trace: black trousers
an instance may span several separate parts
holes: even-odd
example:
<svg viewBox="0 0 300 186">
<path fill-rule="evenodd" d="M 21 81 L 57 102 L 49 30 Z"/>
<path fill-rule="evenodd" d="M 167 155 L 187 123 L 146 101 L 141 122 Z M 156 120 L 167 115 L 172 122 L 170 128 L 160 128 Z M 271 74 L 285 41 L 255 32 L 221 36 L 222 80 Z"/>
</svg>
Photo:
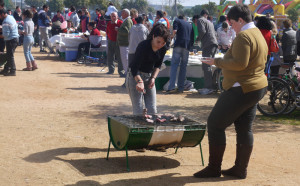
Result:
<svg viewBox="0 0 300 186">
<path fill-rule="evenodd" d="M 211 65 L 209 65 L 202 63 L 202 69 L 204 73 L 204 88 L 211 89 L 213 89 L 213 80 L 212 69 Z M 205 57 L 210 57 L 214 58 L 215 54 L 217 53 L 218 47 L 217 45 L 211 45 L 202 49 L 202 56 Z"/>
<path fill-rule="evenodd" d="M 4 52 L 5 48 L 5 43 L 4 38 L 0 38 L 0 52 Z"/>
<path fill-rule="evenodd" d="M 18 45 L 18 38 L 16 38 L 11 40 L 7 40 L 5 41 L 7 56 L 7 62 L 4 67 L 4 69 L 14 71 L 16 70 L 15 62 L 14 58 L 14 54 L 15 50 Z"/>
<path fill-rule="evenodd" d="M 236 138 L 238 144 L 243 144 L 251 146 L 253 145 L 253 141 L 252 124 L 255 118 L 256 114 L 256 110 L 258 101 L 265 95 L 266 88 L 261 89 L 246 93 L 243 92 L 241 87 L 233 87 L 228 90 L 223 92 L 219 97 L 216 103 L 209 116 L 207 124 L 208 130 L 208 134 L 209 144 L 216 145 L 226 145 L 226 137 L 225 132 L 226 128 L 233 124 L 234 124 L 237 135 Z"/>
<path fill-rule="evenodd" d="M 89 53 L 90 43 L 91 42 L 83 42 L 85 43 L 80 43 L 78 47 L 77 58 L 78 60 L 81 56 L 81 50 L 83 49 L 85 54 L 87 55 Z"/>
</svg>

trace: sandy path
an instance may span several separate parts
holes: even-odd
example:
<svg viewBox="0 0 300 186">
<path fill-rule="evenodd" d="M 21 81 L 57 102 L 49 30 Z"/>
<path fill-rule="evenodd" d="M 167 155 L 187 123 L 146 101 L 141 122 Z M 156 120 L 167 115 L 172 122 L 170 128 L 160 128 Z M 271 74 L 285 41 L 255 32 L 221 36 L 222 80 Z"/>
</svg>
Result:
<svg viewBox="0 0 300 186">
<path fill-rule="evenodd" d="M 199 147 L 179 149 L 178 153 L 174 155 L 174 149 L 168 149 L 166 153 L 151 151 L 144 153 L 129 151 L 131 172 L 126 171 L 125 152 L 112 150 L 109 161 L 105 160 L 108 143 L 108 134 L 106 116 L 110 114 L 131 114 L 131 106 L 129 97 L 121 86 L 124 80 L 115 75 L 108 75 L 99 72 L 99 67 L 78 65 L 75 63 L 58 61 L 56 57 L 38 53 L 38 49 L 34 49 L 39 69 L 33 72 L 18 71 L 25 67 L 24 56 L 20 47 L 16 51 L 17 77 L 0 77 L 1 90 L 0 95 L 0 156 L 0 185 L 66 185 L 70 186 L 101 185 L 232 185 L 300 185 L 299 161 L 300 153 L 300 127 L 274 124 L 256 120 L 255 125 L 255 145 L 249 168 L 248 178 L 244 180 L 234 180 L 228 177 L 223 177 L 215 179 L 193 179 L 192 174 L 202 168 Z M 165 95 L 160 92 L 157 98 L 159 110 L 165 112 L 184 112 L 200 120 L 205 121 L 216 100 L 217 95 L 209 96 L 201 96 L 197 94 L 186 93 L 182 95 Z M 224 169 L 232 166 L 235 156 L 235 135 L 232 127 L 227 131 L 227 139 L 228 143 L 223 162 Z M 208 159 L 207 135 L 202 142 L 205 164 Z"/>
</svg>

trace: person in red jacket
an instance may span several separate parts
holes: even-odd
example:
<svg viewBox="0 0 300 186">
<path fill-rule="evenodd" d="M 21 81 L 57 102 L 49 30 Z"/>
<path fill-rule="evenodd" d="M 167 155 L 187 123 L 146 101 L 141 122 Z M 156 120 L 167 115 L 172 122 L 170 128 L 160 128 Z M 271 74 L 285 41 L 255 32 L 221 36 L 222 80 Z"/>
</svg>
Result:
<svg viewBox="0 0 300 186">
<path fill-rule="evenodd" d="M 270 48 L 271 44 L 271 36 L 272 24 L 270 20 L 270 19 L 265 16 L 261 16 L 263 17 L 259 17 L 256 25 L 257 27 L 261 32 L 265 39 L 268 46 L 268 56 L 266 64 L 267 63 L 268 63 L 271 56 Z"/>
<path fill-rule="evenodd" d="M 106 30 L 107 38 L 107 62 L 109 70 L 107 73 L 108 74 L 113 74 L 115 69 L 115 66 L 113 62 L 115 58 L 116 59 L 118 63 L 118 72 L 120 76 L 123 76 L 124 74 L 123 68 L 120 55 L 119 47 L 117 44 L 117 32 L 118 28 L 122 25 L 123 21 L 120 20 L 119 21 L 117 12 L 113 12 L 112 14 L 111 12 L 111 21 L 108 21 Z"/>
<path fill-rule="evenodd" d="M 87 54 L 89 53 L 90 45 L 89 37 L 85 35 L 84 35 L 81 37 L 87 40 L 87 42 L 81 43 L 80 43 L 78 47 L 77 58 L 78 60 L 81 56 L 81 50 L 84 49 L 84 53 Z M 99 36 L 101 35 L 99 30 L 96 27 L 95 23 L 93 22 L 89 22 L 88 25 L 88 29 L 90 32 L 90 36 Z M 92 43 L 92 48 L 96 48 L 100 47 L 100 45 L 96 46 L 95 47 Z"/>
</svg>

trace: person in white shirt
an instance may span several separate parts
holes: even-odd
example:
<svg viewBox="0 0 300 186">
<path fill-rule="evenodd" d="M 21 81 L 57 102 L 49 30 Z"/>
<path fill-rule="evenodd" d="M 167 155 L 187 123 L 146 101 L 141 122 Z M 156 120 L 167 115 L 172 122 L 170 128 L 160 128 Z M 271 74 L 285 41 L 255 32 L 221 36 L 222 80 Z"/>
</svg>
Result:
<svg viewBox="0 0 300 186">
<path fill-rule="evenodd" d="M 112 2 L 110 2 L 108 8 L 107 7 L 107 12 L 105 14 L 105 18 L 106 20 L 110 20 L 110 17 L 111 13 L 115 12 L 119 12 L 118 11 Z"/>
<path fill-rule="evenodd" d="M 221 52 L 222 53 L 226 53 L 227 51 L 230 47 L 233 41 L 236 36 L 236 34 L 234 30 L 229 26 L 227 22 L 223 22 L 221 27 L 218 28 L 217 31 L 218 48 Z"/>
</svg>

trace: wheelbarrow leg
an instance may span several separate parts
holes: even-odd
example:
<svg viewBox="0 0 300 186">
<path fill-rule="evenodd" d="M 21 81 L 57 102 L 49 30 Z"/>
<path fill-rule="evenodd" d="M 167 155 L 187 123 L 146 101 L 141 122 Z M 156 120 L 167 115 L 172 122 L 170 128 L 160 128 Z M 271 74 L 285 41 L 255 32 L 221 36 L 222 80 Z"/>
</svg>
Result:
<svg viewBox="0 0 300 186">
<path fill-rule="evenodd" d="M 179 147 L 177 145 L 175 152 L 176 155 L 177 153 L 177 151 Z"/>
<path fill-rule="evenodd" d="M 202 162 L 203 167 L 204 165 L 204 163 L 203 156 L 201 143 L 199 143 L 201 156 Z"/>
<path fill-rule="evenodd" d="M 127 146 L 125 146 L 126 153 L 126 157 L 127 169 L 128 173 L 130 171 L 129 167 L 128 154 Z"/>
<path fill-rule="evenodd" d="M 109 146 L 108 147 L 106 160 L 108 160 L 110 148 L 111 142 L 111 138 L 109 141 Z"/>
</svg>

